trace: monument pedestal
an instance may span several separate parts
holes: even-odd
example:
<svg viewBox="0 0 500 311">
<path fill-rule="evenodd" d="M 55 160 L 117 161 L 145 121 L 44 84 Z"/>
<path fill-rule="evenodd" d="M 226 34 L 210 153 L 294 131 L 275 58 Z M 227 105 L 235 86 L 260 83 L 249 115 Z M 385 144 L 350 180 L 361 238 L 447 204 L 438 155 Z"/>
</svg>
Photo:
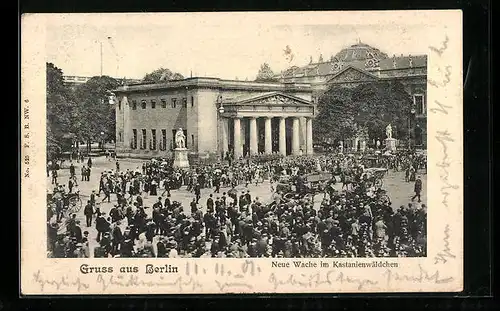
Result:
<svg viewBox="0 0 500 311">
<path fill-rule="evenodd" d="M 386 150 L 391 151 L 396 151 L 396 139 L 392 138 L 386 138 L 385 140 L 386 146 Z"/>
<path fill-rule="evenodd" d="M 176 168 L 189 168 L 188 151 L 188 149 L 184 148 L 177 148 L 175 149 L 174 150 L 174 156 L 173 167 Z"/>
</svg>

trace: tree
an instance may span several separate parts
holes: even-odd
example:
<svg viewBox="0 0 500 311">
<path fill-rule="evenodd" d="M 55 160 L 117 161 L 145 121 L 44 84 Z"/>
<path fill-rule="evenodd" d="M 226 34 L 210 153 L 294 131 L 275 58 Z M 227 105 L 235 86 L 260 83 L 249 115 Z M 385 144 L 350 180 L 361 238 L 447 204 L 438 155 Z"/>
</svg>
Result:
<svg viewBox="0 0 500 311">
<path fill-rule="evenodd" d="M 351 137 L 356 131 L 354 119 L 353 104 L 351 99 L 352 95 L 352 90 L 348 88 L 333 86 L 326 92 L 319 97 L 318 104 L 318 114 L 313 123 L 313 128 L 314 136 L 318 141 L 331 143 Z"/>
<path fill-rule="evenodd" d="M 46 63 L 46 104 L 47 108 L 46 115 L 47 128 L 46 132 L 47 136 L 47 156 L 49 159 L 57 156 L 63 149 L 63 140 L 65 135 L 70 134 L 74 131 L 73 121 L 74 103 L 73 95 L 70 89 L 64 85 L 62 70 L 51 63 Z"/>
<path fill-rule="evenodd" d="M 396 128 L 395 137 L 398 138 L 404 137 L 408 134 L 407 124 L 412 102 L 410 95 L 405 90 L 403 85 L 398 82 L 380 82 L 378 81 L 360 85 L 354 89 L 352 99 L 353 105 L 357 107 L 355 118 L 355 122 L 368 128 L 368 132 L 371 139 L 382 139 L 386 137 L 385 130 L 388 124 Z"/>
<path fill-rule="evenodd" d="M 390 123 L 395 130 L 396 138 L 407 136 L 407 120 L 412 102 L 410 97 L 400 82 L 381 82 L 377 81 L 360 85 L 352 89 L 338 86 L 333 86 L 318 98 L 318 114 L 313 125 L 314 136 L 320 141 L 324 142 L 350 138 L 357 134 L 364 129 L 368 129 L 368 136 L 372 139 L 380 139 L 385 137 L 385 128 Z"/>
<path fill-rule="evenodd" d="M 170 70 L 171 69 L 163 68 L 163 67 L 145 75 L 143 79 L 144 82 L 147 82 L 158 83 L 163 81 L 180 80 L 184 79 L 183 75 L 179 73 L 175 73 Z"/>
<path fill-rule="evenodd" d="M 119 86 L 119 82 L 113 78 L 108 76 L 97 76 L 91 78 L 84 84 L 78 86 L 75 91 L 75 97 L 78 103 L 75 112 L 75 124 L 76 134 L 79 140 L 87 142 L 87 152 L 90 152 L 90 144 L 93 142 L 100 142 L 103 140 L 107 141 L 115 138 L 115 126 L 116 122 L 115 117 L 115 107 L 108 102 L 110 92 Z"/>
<path fill-rule="evenodd" d="M 277 78 L 275 78 L 274 74 L 270 67 L 268 63 L 265 63 L 261 65 L 256 77 L 255 81 L 266 82 L 273 82 L 277 81 Z"/>
</svg>

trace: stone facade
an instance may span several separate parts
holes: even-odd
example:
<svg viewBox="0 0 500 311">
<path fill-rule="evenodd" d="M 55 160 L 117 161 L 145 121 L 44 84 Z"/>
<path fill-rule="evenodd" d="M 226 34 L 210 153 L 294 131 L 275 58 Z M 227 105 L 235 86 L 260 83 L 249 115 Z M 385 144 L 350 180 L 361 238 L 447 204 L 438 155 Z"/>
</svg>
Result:
<svg viewBox="0 0 500 311">
<path fill-rule="evenodd" d="M 399 81 L 408 93 L 413 99 L 414 114 L 408 117 L 408 122 L 411 129 L 412 136 L 411 140 L 413 145 L 424 148 L 426 147 L 427 93 L 427 55 L 410 55 L 390 56 L 376 48 L 363 43 L 359 42 L 353 45 L 343 49 L 327 61 L 312 63 L 302 67 L 294 66 L 276 75 L 275 78 L 281 82 L 310 83 L 313 89 L 313 101 L 316 99 L 332 85 L 353 88 L 361 84 L 376 81 Z"/>
<path fill-rule="evenodd" d="M 285 154 L 312 152 L 312 132 L 311 121 L 315 113 L 315 108 L 311 101 L 312 90 L 309 84 L 297 83 L 264 83 L 224 80 L 213 78 L 190 78 L 186 79 L 156 84 L 140 84 L 124 86 L 114 91 L 117 97 L 116 112 L 116 142 L 118 155 L 130 157 L 148 157 L 171 156 L 175 132 L 179 127 L 185 131 L 187 148 L 193 154 L 234 152 L 236 156 L 261 153 L 281 152 Z M 278 147 L 272 145 L 272 135 L 282 124 L 277 125 L 278 120 L 286 123 L 283 132 L 284 138 Z"/>
</svg>

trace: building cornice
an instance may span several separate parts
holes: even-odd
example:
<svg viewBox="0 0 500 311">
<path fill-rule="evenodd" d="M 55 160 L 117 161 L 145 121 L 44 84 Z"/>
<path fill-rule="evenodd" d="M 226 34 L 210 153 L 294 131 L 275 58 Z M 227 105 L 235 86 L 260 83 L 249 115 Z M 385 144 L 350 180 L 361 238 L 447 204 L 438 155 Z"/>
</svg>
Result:
<svg viewBox="0 0 500 311">
<path fill-rule="evenodd" d="M 278 82 L 274 83 L 266 82 L 257 82 L 229 80 L 225 80 L 217 78 L 201 78 L 189 78 L 181 80 L 171 81 L 162 83 L 146 84 L 139 84 L 122 86 L 113 91 L 118 94 L 123 93 L 130 93 L 161 90 L 170 89 L 181 89 L 185 88 L 194 89 L 202 89 L 206 88 L 210 89 L 231 90 L 244 90 L 267 91 L 299 91 L 310 92 L 312 89 L 310 83 L 284 83 Z"/>
</svg>

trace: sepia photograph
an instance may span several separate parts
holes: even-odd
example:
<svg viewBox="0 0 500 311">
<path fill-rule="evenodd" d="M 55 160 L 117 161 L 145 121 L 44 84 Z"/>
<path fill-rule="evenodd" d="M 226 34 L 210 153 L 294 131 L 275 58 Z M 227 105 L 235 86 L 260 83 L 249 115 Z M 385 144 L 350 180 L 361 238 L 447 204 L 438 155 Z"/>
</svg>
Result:
<svg viewBox="0 0 500 311">
<path fill-rule="evenodd" d="M 22 125 L 22 168 L 21 251 L 23 294 L 111 294 L 385 292 L 446 291 L 462 289 L 462 187 L 463 183 L 462 114 L 461 11 L 413 11 L 146 13 L 32 14 L 23 18 Z"/>
<path fill-rule="evenodd" d="M 257 44 L 249 46 L 247 35 L 258 30 L 250 28 L 242 35 L 215 26 L 210 41 L 184 40 L 178 28 L 141 25 L 97 27 L 87 24 L 48 29 L 46 76 L 47 82 L 47 249 L 49 257 L 64 258 L 99 257 L 286 257 L 426 257 L 427 178 L 426 117 L 427 49 L 416 41 L 393 45 L 400 35 L 396 29 L 387 29 L 384 38 L 377 36 L 378 27 L 333 25 L 274 26 L 266 30 L 265 38 L 255 38 Z M 268 48 L 268 38 L 276 38 L 280 48 Z M 416 28 L 406 31 L 409 37 L 421 30 Z"/>
</svg>

